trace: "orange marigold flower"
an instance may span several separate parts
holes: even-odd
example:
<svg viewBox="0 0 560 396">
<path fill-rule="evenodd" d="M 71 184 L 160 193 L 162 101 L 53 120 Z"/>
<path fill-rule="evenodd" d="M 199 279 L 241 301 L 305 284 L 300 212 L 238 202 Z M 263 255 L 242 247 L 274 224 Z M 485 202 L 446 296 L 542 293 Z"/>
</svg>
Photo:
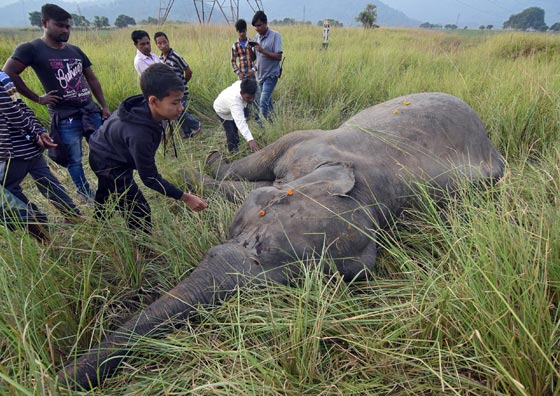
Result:
<svg viewBox="0 0 560 396">
<path fill-rule="evenodd" d="M 287 191 L 287 195 L 290 196 L 294 195 L 293 194 L 293 190 L 292 189 L 288 189 Z"/>
<path fill-rule="evenodd" d="M 266 213 L 265 210 L 260 210 L 259 212 L 259 216 L 261 217 L 265 216 Z"/>
</svg>

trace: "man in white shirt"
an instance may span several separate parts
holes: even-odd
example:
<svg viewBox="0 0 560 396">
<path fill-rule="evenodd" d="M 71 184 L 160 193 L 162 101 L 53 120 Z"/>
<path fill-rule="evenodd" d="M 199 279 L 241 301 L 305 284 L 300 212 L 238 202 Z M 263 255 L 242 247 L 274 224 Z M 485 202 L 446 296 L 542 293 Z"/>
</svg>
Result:
<svg viewBox="0 0 560 396">
<path fill-rule="evenodd" d="M 230 153 L 237 151 L 239 143 L 239 131 L 248 144 L 252 153 L 260 149 L 253 137 L 246 120 L 245 113 L 246 106 L 254 101 L 257 90 L 257 82 L 253 79 L 244 79 L 237 81 L 221 92 L 214 102 L 213 107 L 224 127 L 226 135 L 228 149 Z"/>
<path fill-rule="evenodd" d="M 143 30 L 136 30 L 132 32 L 131 37 L 137 50 L 136 55 L 134 59 L 134 66 L 139 75 L 149 66 L 156 63 L 162 63 L 158 56 L 151 52 L 151 43 L 149 34 Z"/>
</svg>

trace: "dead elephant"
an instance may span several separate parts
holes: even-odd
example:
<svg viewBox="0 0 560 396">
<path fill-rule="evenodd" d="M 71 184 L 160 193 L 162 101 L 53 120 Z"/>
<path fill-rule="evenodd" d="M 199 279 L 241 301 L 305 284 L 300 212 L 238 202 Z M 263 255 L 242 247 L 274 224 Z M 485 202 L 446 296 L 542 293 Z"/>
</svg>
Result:
<svg viewBox="0 0 560 396">
<path fill-rule="evenodd" d="M 482 121 L 466 103 L 451 95 L 440 93 L 420 93 L 397 98 L 362 111 L 334 130 L 308 130 L 289 133 L 258 152 L 231 163 L 223 162 L 219 154 L 211 154 L 209 163 L 215 174 L 215 178 L 204 177 L 202 183 L 218 188 L 231 198 L 240 190 L 248 186 L 252 189 L 234 218 L 227 241 L 210 249 L 193 272 L 173 289 L 113 332 L 99 345 L 65 367 L 59 374 L 61 381 L 69 385 L 90 388 L 114 372 L 126 354 L 130 352 L 129 342 L 132 337 L 159 334 L 187 320 L 200 304 L 216 304 L 228 297 L 234 290 L 251 282 L 271 281 L 285 283 L 300 271 L 305 259 L 327 250 L 338 271 L 347 279 L 364 279 L 375 266 L 377 251 L 376 234 L 414 198 L 413 186 L 419 182 L 443 189 L 452 189 L 454 185 L 465 181 L 476 183 L 500 179 L 505 162 L 488 138 Z"/>
</svg>

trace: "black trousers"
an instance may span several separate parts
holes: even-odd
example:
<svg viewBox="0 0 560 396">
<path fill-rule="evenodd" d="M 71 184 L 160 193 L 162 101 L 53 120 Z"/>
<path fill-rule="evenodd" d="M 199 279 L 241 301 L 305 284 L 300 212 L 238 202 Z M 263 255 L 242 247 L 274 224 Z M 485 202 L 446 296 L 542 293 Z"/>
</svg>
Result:
<svg viewBox="0 0 560 396">
<path fill-rule="evenodd" d="M 239 135 L 237 126 L 233 120 L 225 120 L 218 116 L 225 130 L 228 150 L 231 153 L 238 151 L 239 141 Z"/>
<path fill-rule="evenodd" d="M 152 228 L 151 217 L 151 209 L 147 201 L 138 186 L 133 177 L 133 169 L 123 168 L 125 167 L 104 168 L 101 161 L 96 158 L 94 154 L 90 152 L 89 161 L 91 167 L 98 179 L 98 186 L 95 196 L 95 216 L 103 219 L 106 215 L 108 202 L 112 196 L 116 198 L 116 205 L 118 209 L 126 219 L 128 227 L 133 230 L 138 230 L 150 233 Z"/>
</svg>

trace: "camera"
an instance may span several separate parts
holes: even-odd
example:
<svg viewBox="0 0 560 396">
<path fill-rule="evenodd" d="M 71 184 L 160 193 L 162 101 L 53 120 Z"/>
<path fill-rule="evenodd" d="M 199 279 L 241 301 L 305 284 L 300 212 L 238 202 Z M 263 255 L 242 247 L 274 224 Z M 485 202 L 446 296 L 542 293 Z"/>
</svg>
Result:
<svg viewBox="0 0 560 396">
<path fill-rule="evenodd" d="M 254 46 L 258 43 L 254 41 L 249 41 L 248 44 L 252 47 L 256 47 Z"/>
</svg>

